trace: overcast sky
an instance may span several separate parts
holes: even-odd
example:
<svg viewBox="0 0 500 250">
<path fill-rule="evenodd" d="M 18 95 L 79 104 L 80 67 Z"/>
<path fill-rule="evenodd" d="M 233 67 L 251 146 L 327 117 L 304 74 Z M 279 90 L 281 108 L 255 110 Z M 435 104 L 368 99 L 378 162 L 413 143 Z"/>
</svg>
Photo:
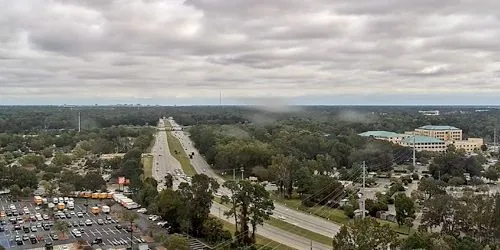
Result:
<svg viewBox="0 0 500 250">
<path fill-rule="evenodd" d="M 255 103 L 270 99 L 291 104 L 500 104 L 500 1 L 493 0 L 203 0 L 0 0 L 0 104 L 101 104 L 124 103 L 165 104 L 218 104 L 221 90 L 224 104 Z"/>
</svg>

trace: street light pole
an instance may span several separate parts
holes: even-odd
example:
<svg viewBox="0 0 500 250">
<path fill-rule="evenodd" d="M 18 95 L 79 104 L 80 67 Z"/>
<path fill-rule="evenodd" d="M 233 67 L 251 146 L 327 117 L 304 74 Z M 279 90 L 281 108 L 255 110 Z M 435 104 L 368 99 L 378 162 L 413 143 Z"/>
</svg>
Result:
<svg viewBox="0 0 500 250">
<path fill-rule="evenodd" d="M 244 169 L 242 166 L 240 170 L 241 170 L 241 180 L 245 179 L 244 178 Z"/>
</svg>

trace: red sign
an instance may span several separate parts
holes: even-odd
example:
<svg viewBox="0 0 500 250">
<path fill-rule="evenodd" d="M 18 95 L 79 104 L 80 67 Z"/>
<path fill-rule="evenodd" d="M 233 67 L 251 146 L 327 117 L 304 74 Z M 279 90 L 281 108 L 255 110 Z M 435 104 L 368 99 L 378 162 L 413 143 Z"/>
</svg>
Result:
<svg viewBox="0 0 500 250">
<path fill-rule="evenodd" d="M 125 184 L 126 180 L 125 177 L 118 177 L 118 184 Z"/>
</svg>

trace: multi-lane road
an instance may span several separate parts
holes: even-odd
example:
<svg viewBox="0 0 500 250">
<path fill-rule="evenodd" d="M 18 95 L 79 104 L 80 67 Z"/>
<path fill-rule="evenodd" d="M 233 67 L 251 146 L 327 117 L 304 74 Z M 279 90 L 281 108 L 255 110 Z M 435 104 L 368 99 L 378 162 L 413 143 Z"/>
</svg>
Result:
<svg viewBox="0 0 500 250">
<path fill-rule="evenodd" d="M 164 128 L 166 122 L 170 122 L 173 127 L 178 126 L 174 120 L 160 120 L 159 125 L 159 129 L 152 152 L 154 156 L 153 167 L 153 176 L 159 183 L 163 181 L 165 175 L 168 173 L 174 174 L 175 169 L 182 171 L 180 164 L 170 153 L 168 148 L 167 137 Z M 275 203 L 274 217 L 284 218 L 286 221 L 299 227 L 331 237 L 340 229 L 337 225 L 317 217 L 292 210 Z M 272 240 L 297 249 L 331 249 L 331 247 L 317 242 L 313 242 L 306 238 L 272 226 L 264 222 L 264 226 L 258 227 L 258 233 Z M 180 141 L 187 154 L 195 152 L 191 163 L 197 173 L 203 173 L 215 179 L 221 184 L 225 181 L 217 175 L 196 149 L 188 136 L 182 131 L 173 131 L 173 135 Z M 227 209 L 225 206 L 214 203 L 211 209 L 211 214 L 225 220 L 233 222 L 227 218 L 220 212 Z M 229 194 L 228 189 L 222 188 L 218 191 L 223 194 Z M 174 181 L 174 188 L 178 185 L 179 181 Z M 163 182 L 159 187 L 159 189 L 163 189 Z"/>
<path fill-rule="evenodd" d="M 153 162 L 152 173 L 153 177 L 158 183 L 158 191 L 160 191 L 164 188 L 165 180 L 165 176 L 169 173 L 174 175 L 175 168 L 182 171 L 181 165 L 170 153 L 169 147 L 167 141 L 167 137 L 164 126 L 164 121 L 160 120 L 158 127 L 158 131 L 155 138 L 155 142 L 151 152 L 152 152 L 153 156 Z M 174 188 L 175 190 L 180 182 L 174 179 Z"/>
<path fill-rule="evenodd" d="M 273 217 L 278 218 L 283 218 L 290 223 L 300 227 L 332 238 L 340 229 L 339 225 L 318 217 L 285 207 L 285 206 L 275 203 L 275 209 L 273 212 Z M 199 153 L 190 139 L 184 131 L 175 131 L 173 133 L 175 137 L 179 139 L 182 145 L 187 152 L 195 152 L 191 163 L 198 173 L 203 173 L 217 180 L 221 185 L 225 181 L 212 170 L 210 166 Z M 224 194 L 229 194 L 228 190 L 221 188 L 220 192 Z M 173 120 L 171 120 L 172 126 L 180 126 Z"/>
</svg>

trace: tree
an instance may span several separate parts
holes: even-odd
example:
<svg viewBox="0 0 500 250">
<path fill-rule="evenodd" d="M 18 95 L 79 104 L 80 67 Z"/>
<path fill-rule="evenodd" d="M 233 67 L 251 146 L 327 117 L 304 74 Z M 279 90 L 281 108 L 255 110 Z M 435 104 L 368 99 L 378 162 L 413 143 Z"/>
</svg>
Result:
<svg viewBox="0 0 500 250">
<path fill-rule="evenodd" d="M 165 184 L 166 188 L 172 189 L 173 187 L 173 177 L 169 172 L 165 177 Z"/>
<path fill-rule="evenodd" d="M 485 171 L 484 176 L 484 177 L 489 179 L 493 181 L 497 181 L 498 180 L 500 175 L 498 171 L 495 167 L 490 167 Z"/>
<path fill-rule="evenodd" d="M 228 231 L 223 229 L 223 225 L 221 221 L 217 218 L 209 217 L 204 221 L 202 233 L 207 241 L 211 243 L 223 242 L 228 240 L 231 239 L 231 233 Z"/>
<path fill-rule="evenodd" d="M 167 240 L 165 244 L 164 244 L 167 249 L 184 250 L 189 250 L 189 243 L 188 239 L 182 236 L 178 235 L 171 235 Z"/>
<path fill-rule="evenodd" d="M 405 195 L 404 193 L 398 193 L 395 197 L 396 221 L 397 219 L 398 224 L 401 225 L 405 224 L 405 220 L 408 218 L 415 218 L 415 209 L 413 200 Z"/>
<path fill-rule="evenodd" d="M 438 194 L 444 194 L 445 192 L 442 188 L 442 183 L 436 180 L 431 177 L 427 178 L 422 178 L 418 187 L 418 190 L 424 192 L 426 199 L 429 199 Z"/>
<path fill-rule="evenodd" d="M 388 245 L 395 243 L 397 240 L 397 233 L 390 229 L 388 225 L 382 225 L 373 218 L 369 218 L 361 219 L 357 218 L 343 225 L 333 240 L 333 249 L 354 250 L 386 249 Z"/>
<path fill-rule="evenodd" d="M 123 210 L 122 214 L 121 212 L 121 217 L 125 222 L 129 222 L 130 224 L 131 233 L 130 234 L 130 238 L 134 237 L 133 236 L 133 223 L 139 218 L 137 214 L 133 212 L 127 210 Z M 130 242 L 130 246 L 133 250 L 133 241 Z"/>
<path fill-rule="evenodd" d="M 189 211 L 189 218 L 191 223 L 190 227 L 192 233 L 196 236 L 202 235 L 203 223 L 208 217 L 214 196 L 213 194 L 218 191 L 219 185 L 215 179 L 211 178 L 204 174 L 197 174 L 192 177 L 191 184 L 183 183 L 179 186 L 179 191 L 182 198 L 187 206 L 186 207 L 187 211 Z"/>
<path fill-rule="evenodd" d="M 63 182 L 60 182 L 59 186 L 59 190 L 63 195 L 68 196 L 70 193 L 75 191 L 75 186 L 72 184 L 67 183 Z"/>
<path fill-rule="evenodd" d="M 20 187 L 19 186 L 14 184 L 15 185 L 10 186 L 9 188 L 11 197 L 15 200 L 16 200 L 22 195 L 22 191 Z"/>
<path fill-rule="evenodd" d="M 83 178 L 84 180 L 83 185 L 86 190 L 90 190 L 94 191 L 101 190 L 106 190 L 106 183 L 100 174 L 96 171 L 89 171 Z"/>
<path fill-rule="evenodd" d="M 65 238 L 66 236 L 66 232 L 67 232 L 69 227 L 66 221 L 61 220 L 57 220 L 54 224 L 54 230 L 58 232 L 64 236 Z"/>
<path fill-rule="evenodd" d="M 163 219 L 167 221 L 171 227 L 171 231 L 176 232 L 180 231 L 180 224 L 186 224 L 182 222 L 187 219 L 187 206 L 182 199 L 179 191 L 175 191 L 171 189 L 164 189 L 159 193 L 156 205 L 157 205 L 158 215 L 160 215 Z"/>
<path fill-rule="evenodd" d="M 257 229 L 257 225 L 262 225 L 265 220 L 269 219 L 269 216 L 274 208 L 274 205 L 269 194 L 261 184 L 253 184 L 250 182 L 245 180 L 241 180 L 237 182 L 233 181 L 226 181 L 224 184 L 232 193 L 231 197 L 225 196 L 225 194 L 222 198 L 223 203 L 229 203 L 231 206 L 230 210 L 223 213 L 227 216 L 235 216 L 235 225 L 240 233 L 238 233 L 237 241 L 240 245 L 244 246 L 252 244 L 255 242 L 255 234 Z M 249 223 L 252 227 L 252 232 L 249 236 Z"/>
<path fill-rule="evenodd" d="M 58 187 L 56 182 L 50 182 L 45 180 L 41 180 L 43 181 L 40 181 L 40 185 L 44 188 L 45 192 L 49 197 L 55 194 L 56 191 Z"/>
</svg>

